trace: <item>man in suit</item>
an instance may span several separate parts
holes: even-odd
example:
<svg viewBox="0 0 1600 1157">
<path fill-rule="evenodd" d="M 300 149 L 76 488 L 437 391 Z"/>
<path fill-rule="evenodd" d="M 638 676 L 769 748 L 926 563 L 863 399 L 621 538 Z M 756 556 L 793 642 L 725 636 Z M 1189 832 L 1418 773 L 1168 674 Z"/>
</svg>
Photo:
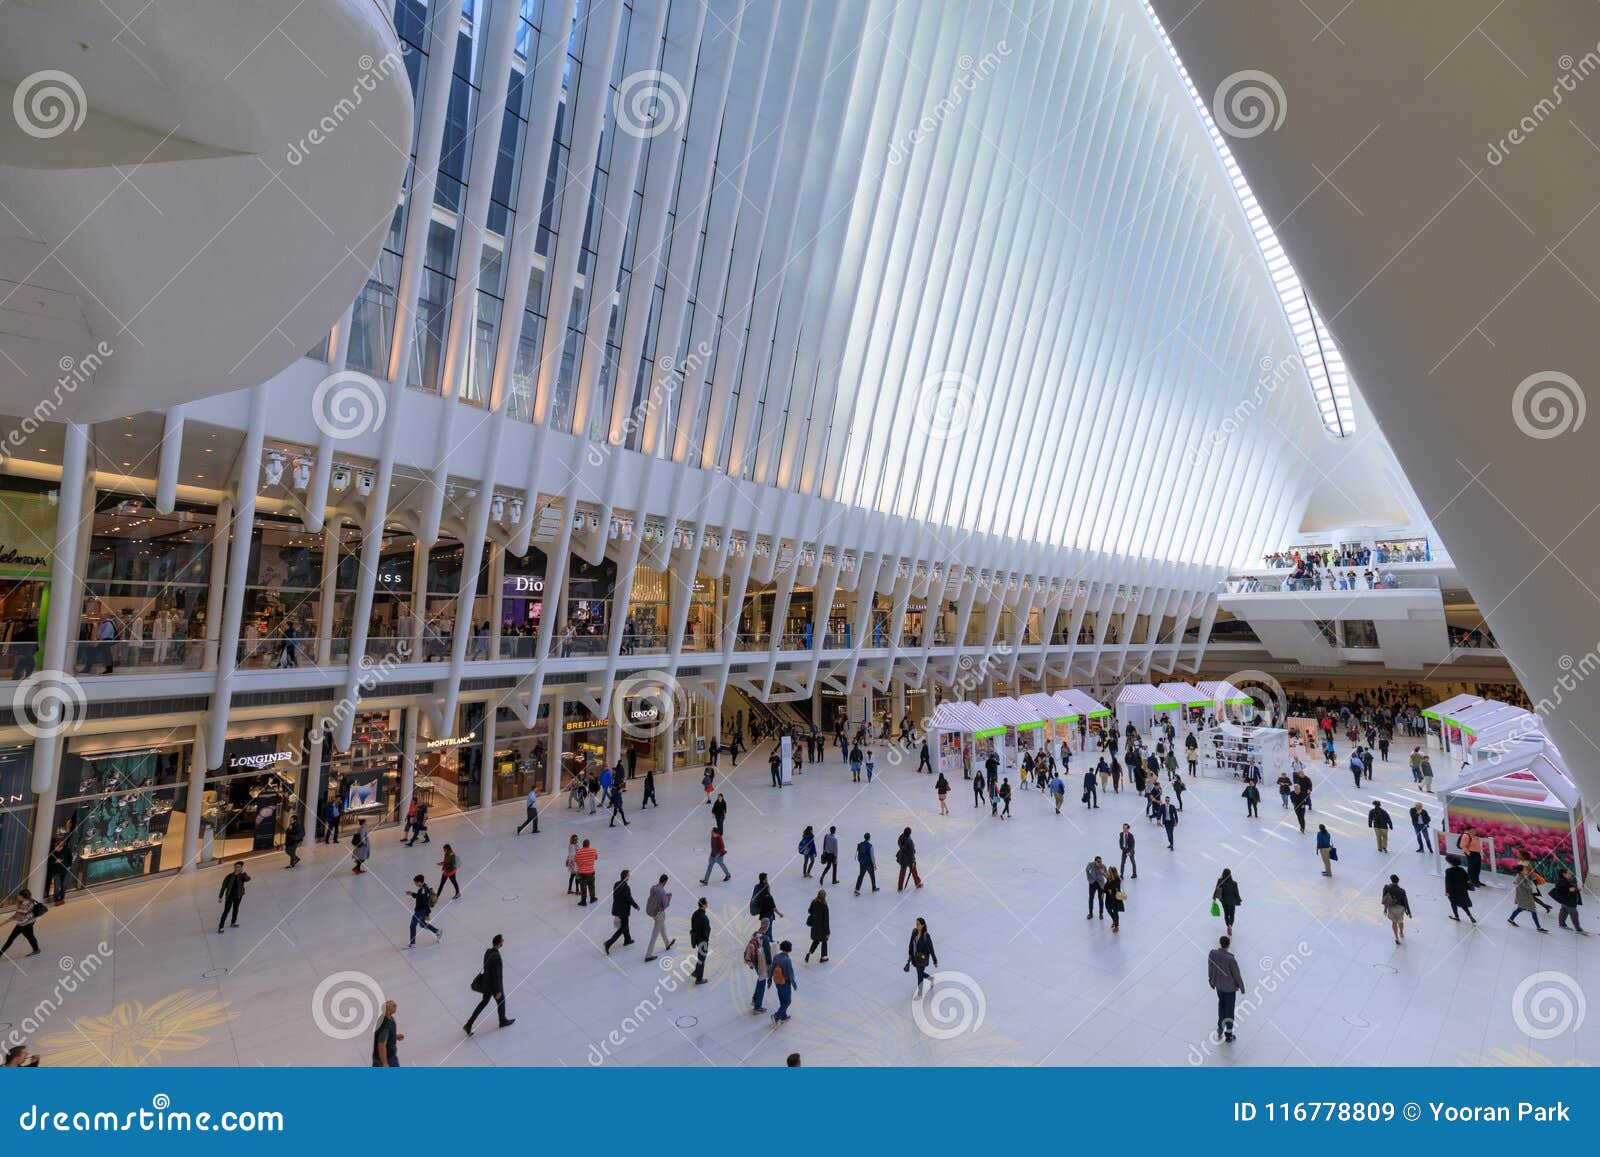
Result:
<svg viewBox="0 0 1600 1157">
<path fill-rule="evenodd" d="M 603 944 L 607 955 L 618 939 L 622 939 L 625 947 L 634 942 L 629 929 L 630 912 L 640 907 L 632 897 L 628 870 L 624 869 L 613 889 L 612 914 L 616 922 L 616 932 Z"/>
<path fill-rule="evenodd" d="M 1135 850 L 1136 839 L 1128 824 L 1124 823 L 1118 837 L 1118 843 L 1120 854 L 1119 874 L 1124 873 L 1131 862 L 1133 867 L 1131 879 L 1137 879 L 1137 866 Z"/>
<path fill-rule="evenodd" d="M 1237 995 L 1244 987 L 1243 977 L 1236 958 L 1229 949 L 1231 939 L 1225 935 L 1219 938 L 1219 946 L 1208 953 L 1208 984 L 1216 991 L 1218 1003 L 1217 1033 L 1223 1041 L 1231 1042 L 1235 1041 L 1234 1022 Z"/>
<path fill-rule="evenodd" d="M 1174 850 L 1173 840 L 1175 828 L 1179 820 L 1179 810 L 1169 795 L 1165 797 L 1158 809 L 1157 815 L 1165 831 L 1167 837 L 1169 850 Z"/>
<path fill-rule="evenodd" d="M 691 916 L 690 929 L 691 945 L 696 951 L 696 966 L 694 972 L 694 983 L 698 985 L 706 983 L 704 972 L 711 936 L 711 926 L 707 909 L 708 905 L 707 898 L 701 897 L 695 911 Z"/>
<path fill-rule="evenodd" d="M 219 935 L 225 931 L 224 924 L 229 921 L 230 914 L 232 926 L 237 927 L 239 909 L 245 890 L 245 886 L 250 880 L 241 861 L 236 861 L 231 871 L 224 877 L 219 894 L 219 903 L 223 903 L 223 910 L 218 927 Z"/>
<path fill-rule="evenodd" d="M 481 993 L 480 1001 L 464 1026 L 467 1035 L 472 1035 L 474 1022 L 493 998 L 496 1005 L 499 1027 L 508 1027 L 515 1023 L 515 1018 L 506 1017 L 501 949 L 504 941 L 502 934 L 496 934 L 492 940 L 491 946 L 485 951 L 481 973 L 474 988 Z"/>
</svg>

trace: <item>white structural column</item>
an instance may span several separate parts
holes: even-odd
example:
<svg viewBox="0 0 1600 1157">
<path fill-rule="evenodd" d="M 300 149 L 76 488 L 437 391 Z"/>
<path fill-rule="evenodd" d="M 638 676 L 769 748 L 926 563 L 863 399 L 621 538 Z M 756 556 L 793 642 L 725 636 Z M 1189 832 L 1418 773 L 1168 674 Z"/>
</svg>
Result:
<svg viewBox="0 0 1600 1157">
<path fill-rule="evenodd" d="M 206 727 L 197 727 L 194 733 L 188 766 L 187 803 L 182 845 L 180 873 L 192 873 L 198 866 L 198 850 L 204 818 L 204 788 L 208 766 Z"/>
<path fill-rule="evenodd" d="M 181 404 L 166 410 L 159 456 L 155 506 L 159 513 L 170 514 L 175 506 L 185 422 L 185 411 Z"/>
<path fill-rule="evenodd" d="M 317 634 L 315 645 L 315 664 L 321 668 L 332 662 L 332 636 L 334 628 L 334 612 L 337 599 L 337 574 L 339 567 L 343 520 L 342 515 L 336 515 L 323 526 L 322 574 L 320 583 Z"/>
<path fill-rule="evenodd" d="M 226 496 L 219 501 L 210 539 L 210 571 L 207 594 L 203 662 L 204 669 L 213 671 L 217 669 L 222 642 L 222 622 L 228 570 L 228 550 L 235 502 L 231 496 Z"/>
<path fill-rule="evenodd" d="M 480 778 L 480 795 L 477 805 L 478 810 L 489 811 L 494 805 L 495 749 L 497 742 L 497 700 L 492 698 L 485 703 L 485 714 L 482 726 L 482 752 Z"/>
<path fill-rule="evenodd" d="M 46 622 L 41 669 L 47 679 L 66 681 L 70 666 L 67 653 L 77 631 L 76 601 L 61 598 L 81 585 L 82 560 L 79 551 L 83 520 L 93 521 L 95 504 L 93 483 L 88 477 L 88 427 L 72 422 L 64 427 L 65 440 L 61 483 L 59 488 L 50 585 L 58 600 Z M 37 793 L 53 787 L 63 727 L 43 725 L 34 743 L 33 788 Z M 75 721 L 63 717 L 60 723 L 69 724 Z"/>
</svg>

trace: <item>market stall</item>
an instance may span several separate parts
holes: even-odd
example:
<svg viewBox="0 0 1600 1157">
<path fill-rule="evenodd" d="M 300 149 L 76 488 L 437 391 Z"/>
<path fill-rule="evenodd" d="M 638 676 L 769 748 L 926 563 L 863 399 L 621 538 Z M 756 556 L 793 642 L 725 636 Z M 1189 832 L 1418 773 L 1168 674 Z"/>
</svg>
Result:
<svg viewBox="0 0 1600 1157">
<path fill-rule="evenodd" d="M 1246 724 L 1254 721 L 1259 712 L 1253 698 L 1226 681 L 1203 681 L 1196 684 L 1197 689 L 1208 699 L 1208 710 L 1219 720 Z"/>
<path fill-rule="evenodd" d="M 1125 731 L 1130 724 L 1142 735 L 1148 735 L 1156 725 L 1171 722 L 1177 725 L 1185 707 L 1181 700 L 1151 684 L 1127 684 L 1118 694 L 1116 704 L 1116 719 L 1119 732 Z"/>
<path fill-rule="evenodd" d="M 1544 736 L 1541 721 L 1529 711 L 1500 701 L 1485 699 L 1450 715 L 1446 733 L 1452 744 L 1453 755 L 1464 763 L 1471 761 L 1477 747 L 1488 743 Z"/>
<path fill-rule="evenodd" d="M 1101 733 L 1111 725 L 1112 711 L 1081 689 L 1069 687 L 1052 692 L 1051 697 L 1064 705 L 1076 717 L 1075 724 L 1082 724 L 1078 732 L 1078 745 L 1081 751 L 1089 742 L 1098 742 Z"/>
<path fill-rule="evenodd" d="M 1042 714 L 1049 721 L 1046 728 L 1048 741 L 1053 751 L 1064 741 L 1075 748 L 1078 744 L 1078 722 L 1082 713 L 1073 710 L 1054 696 L 1046 693 L 1036 692 L 1018 697 L 1018 702 Z"/>
<path fill-rule="evenodd" d="M 1421 714 L 1427 722 L 1429 739 L 1432 745 L 1446 751 L 1450 750 L 1449 733 L 1454 724 L 1448 721 L 1452 715 L 1483 701 L 1479 696 L 1467 694 L 1457 694 L 1430 708 L 1422 709 Z"/>
<path fill-rule="evenodd" d="M 978 705 L 964 701 L 942 702 L 935 708 L 930 723 L 931 738 L 930 747 L 937 752 L 938 768 L 948 777 L 971 775 L 974 768 L 980 768 L 985 757 L 996 749 L 997 740 L 1004 735 L 1006 728 Z"/>
<path fill-rule="evenodd" d="M 1287 729 L 1223 723 L 1203 737 L 1201 750 L 1211 752 L 1210 767 L 1220 775 L 1243 778 L 1247 775 L 1258 783 L 1270 783 L 1290 767 L 1290 737 Z"/>
<path fill-rule="evenodd" d="M 1583 801 L 1555 746 L 1546 739 L 1525 739 L 1482 749 L 1478 757 L 1444 793 L 1446 850 L 1455 848 L 1455 837 L 1467 829 L 1492 842 L 1494 853 L 1490 866 L 1498 873 L 1515 872 L 1519 852 L 1528 852 L 1538 873 L 1551 880 L 1562 867 L 1572 870 L 1581 884 L 1588 872 L 1588 849 L 1583 824 Z"/>
<path fill-rule="evenodd" d="M 1203 725 L 1205 714 L 1212 706 L 1212 698 L 1193 685 L 1182 681 L 1168 681 L 1158 685 L 1157 689 L 1173 701 L 1181 705 L 1181 709 L 1176 713 L 1190 729 Z"/>
<path fill-rule="evenodd" d="M 1036 757 L 1043 753 L 1049 741 L 1048 726 L 1051 717 L 1036 708 L 1013 698 L 997 697 L 980 701 L 979 708 L 987 712 L 1006 728 L 999 740 L 1002 746 L 1002 767 L 1013 773 L 1019 765 L 1025 753 Z"/>
</svg>

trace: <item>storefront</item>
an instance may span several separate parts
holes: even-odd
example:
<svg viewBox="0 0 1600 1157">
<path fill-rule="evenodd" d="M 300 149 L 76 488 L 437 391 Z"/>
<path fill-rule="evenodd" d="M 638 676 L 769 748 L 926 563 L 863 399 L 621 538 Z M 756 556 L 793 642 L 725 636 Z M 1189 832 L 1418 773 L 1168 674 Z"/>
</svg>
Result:
<svg viewBox="0 0 1600 1157">
<path fill-rule="evenodd" d="M 581 703 L 565 700 L 563 714 L 563 748 L 561 764 L 561 780 L 554 790 L 565 790 L 578 777 L 587 775 L 591 769 L 597 773 L 606 760 L 606 734 L 610 724 L 609 718 L 596 719 Z"/>
<path fill-rule="evenodd" d="M 328 798 L 337 798 L 349 824 L 364 818 L 372 828 L 397 822 L 401 782 L 401 763 L 403 756 L 404 708 L 360 712 L 355 716 L 352 742 L 348 752 L 333 753 L 331 737 L 324 741 L 324 779 L 315 797 L 319 817 Z"/>
<path fill-rule="evenodd" d="M 230 725 L 221 768 L 207 772 L 204 788 L 198 861 L 202 866 L 222 860 L 273 850 L 282 845 L 282 836 L 299 805 L 299 780 L 304 748 L 304 731 L 289 724 L 266 722 Z"/>
<path fill-rule="evenodd" d="M 428 736 L 425 726 L 418 736 L 414 797 L 419 804 L 426 804 L 433 816 L 452 814 L 473 808 L 480 797 L 483 763 L 482 727 L 485 711 L 483 702 L 459 704 L 454 733 L 447 736 Z"/>
<path fill-rule="evenodd" d="M 6 677 L 20 679 L 31 673 L 36 665 L 43 618 L 48 602 L 47 593 L 50 570 L 49 545 L 54 542 L 55 508 L 44 492 L 24 489 L 26 481 L 8 478 L 5 489 L 0 490 L 0 640 L 4 645 L 4 659 L 0 667 Z"/>
<path fill-rule="evenodd" d="M 0 745 L 0 895 L 12 896 L 26 881 L 36 796 L 31 791 L 32 744 Z"/>
<path fill-rule="evenodd" d="M 497 709 L 496 744 L 493 756 L 493 798 L 496 803 L 523 799 L 531 787 L 546 795 L 554 790 L 549 781 L 548 703 L 541 703 L 534 727 L 524 727 L 517 709 L 503 706 Z"/>
<path fill-rule="evenodd" d="M 59 793 L 52 831 L 66 837 L 74 856 L 72 885 L 86 887 L 179 869 L 185 827 L 186 785 L 193 754 L 187 726 L 182 729 L 74 738 L 62 756 Z"/>
</svg>

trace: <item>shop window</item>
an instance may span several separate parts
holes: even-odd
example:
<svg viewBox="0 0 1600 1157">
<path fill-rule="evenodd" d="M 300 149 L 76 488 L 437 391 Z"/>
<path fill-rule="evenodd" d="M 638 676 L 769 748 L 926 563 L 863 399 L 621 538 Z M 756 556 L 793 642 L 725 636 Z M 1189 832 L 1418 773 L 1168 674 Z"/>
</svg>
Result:
<svg viewBox="0 0 1600 1157">
<path fill-rule="evenodd" d="M 60 795 L 53 827 L 58 836 L 65 836 L 73 855 L 72 875 L 77 886 L 88 886 L 154 874 L 179 867 L 185 820 L 185 772 L 189 763 L 190 744 L 173 743 L 160 736 L 143 745 L 100 746 L 103 741 L 87 741 L 62 755 Z"/>
</svg>

